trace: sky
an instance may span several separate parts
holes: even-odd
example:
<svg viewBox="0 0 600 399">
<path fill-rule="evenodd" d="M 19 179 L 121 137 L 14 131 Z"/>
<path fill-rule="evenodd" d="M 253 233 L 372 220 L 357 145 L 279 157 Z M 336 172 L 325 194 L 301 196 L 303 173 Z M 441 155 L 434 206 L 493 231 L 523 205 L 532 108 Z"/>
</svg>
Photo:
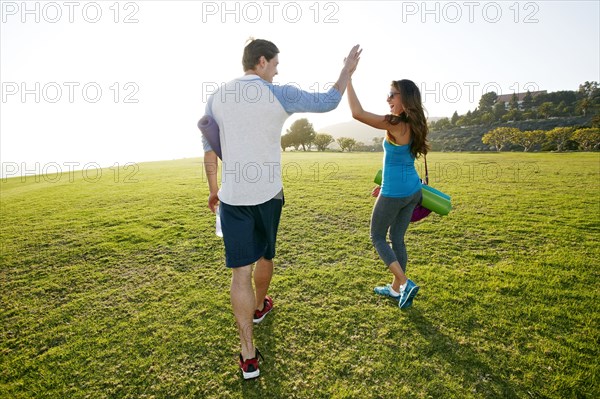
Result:
<svg viewBox="0 0 600 399">
<path fill-rule="evenodd" d="M 280 50 L 276 84 L 292 83 L 307 91 L 324 91 L 338 79 L 344 58 L 354 44 L 360 44 L 364 51 L 353 81 L 363 108 L 374 113 L 387 114 L 386 96 L 391 80 L 412 79 L 420 88 L 429 117 L 448 117 L 475 109 L 482 94 L 494 90 L 497 94 L 541 90 L 575 90 L 586 81 L 600 81 L 600 1 L 164 1 L 1 1 L 0 37 L 0 176 L 6 177 L 84 169 L 159 160 L 202 157 L 201 135 L 196 124 L 204 112 L 207 97 L 219 85 L 242 75 L 241 56 L 248 37 L 262 38 L 274 42 Z M 307 118 L 317 130 L 352 119 L 345 96 L 336 110 L 323 114 L 294 114 L 287 120 L 282 133 L 298 118 Z"/>
</svg>

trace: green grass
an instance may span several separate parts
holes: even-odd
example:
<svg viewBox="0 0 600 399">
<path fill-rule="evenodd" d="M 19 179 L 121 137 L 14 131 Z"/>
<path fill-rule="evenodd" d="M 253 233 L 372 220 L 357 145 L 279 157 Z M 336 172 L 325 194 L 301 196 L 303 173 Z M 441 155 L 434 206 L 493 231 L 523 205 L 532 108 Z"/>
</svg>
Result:
<svg viewBox="0 0 600 399">
<path fill-rule="evenodd" d="M 400 311 L 394 302 L 373 295 L 372 287 L 391 280 L 369 241 L 372 179 L 381 162 L 381 154 L 287 153 L 283 154 L 286 202 L 280 227 L 275 275 L 271 287 L 276 309 L 255 330 L 256 343 L 265 356 L 259 380 L 242 382 L 236 362 L 239 342 L 229 301 L 230 273 L 224 267 L 223 245 L 214 234 L 214 216 L 206 210 L 207 188 L 200 159 L 139 164 L 136 170 L 103 170 L 99 177 L 80 174 L 10 179 L 1 183 L 0 398 L 597 398 L 599 395 L 600 154 L 596 153 L 548 154 L 466 154 L 432 153 L 429 158 L 431 185 L 451 195 L 454 209 L 447 218 L 434 215 L 410 227 L 407 236 L 409 258 L 408 275 L 422 287 L 411 309 Z"/>
</svg>

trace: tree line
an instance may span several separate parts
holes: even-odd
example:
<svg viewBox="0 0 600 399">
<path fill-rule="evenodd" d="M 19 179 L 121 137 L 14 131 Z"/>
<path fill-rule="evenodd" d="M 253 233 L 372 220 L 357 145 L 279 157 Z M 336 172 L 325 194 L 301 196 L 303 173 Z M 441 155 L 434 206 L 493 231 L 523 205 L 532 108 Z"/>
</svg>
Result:
<svg viewBox="0 0 600 399">
<path fill-rule="evenodd" d="M 303 151 L 309 151 L 314 147 L 319 151 L 325 151 L 332 143 L 337 142 L 342 152 L 346 151 L 348 152 L 356 150 L 365 151 L 365 145 L 352 138 L 342 137 L 335 139 L 330 135 L 326 133 L 316 133 L 312 124 L 306 118 L 302 118 L 295 121 L 281 138 L 281 147 L 283 151 L 291 147 L 298 151 L 301 147 Z"/>
<path fill-rule="evenodd" d="M 482 140 L 483 143 L 495 147 L 496 151 L 500 151 L 509 145 L 515 145 L 523 148 L 523 151 L 526 152 L 537 146 L 548 146 L 554 148 L 558 151 L 563 151 L 567 148 L 573 148 L 573 143 L 577 149 L 584 151 L 600 150 L 600 127 L 585 128 L 565 127 L 559 127 L 549 130 L 541 130 L 521 131 L 520 129 L 512 127 L 498 127 L 483 135 Z"/>
<path fill-rule="evenodd" d="M 455 111 L 451 118 L 443 118 L 435 122 L 431 122 L 429 126 L 432 131 L 439 131 L 462 127 L 484 125 L 489 126 L 495 123 L 545 119 L 560 117 L 594 115 L 592 124 L 600 126 L 600 88 L 598 82 L 586 82 L 579 85 L 578 91 L 560 91 L 548 93 L 542 92 L 535 95 L 528 91 L 520 102 L 516 93 L 513 93 L 511 100 L 507 103 L 503 101 L 498 101 L 498 95 L 494 92 L 485 93 L 480 99 L 478 106 L 475 110 L 469 111 L 464 115 L 460 115 Z"/>
</svg>

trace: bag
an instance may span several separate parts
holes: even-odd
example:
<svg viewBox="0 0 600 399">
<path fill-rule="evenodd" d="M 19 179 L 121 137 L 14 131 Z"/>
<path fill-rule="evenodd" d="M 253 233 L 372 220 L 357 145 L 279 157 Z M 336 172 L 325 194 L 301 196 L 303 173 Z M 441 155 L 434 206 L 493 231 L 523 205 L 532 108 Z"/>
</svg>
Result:
<svg viewBox="0 0 600 399">
<path fill-rule="evenodd" d="M 432 211 L 429 209 L 422 206 L 422 196 L 421 199 L 414 209 L 411 218 L 410 222 L 416 222 L 421 220 L 428 216 Z M 422 185 L 428 185 L 429 182 L 428 177 L 428 171 L 426 159 L 426 156 L 424 156 L 425 170 L 425 180 L 421 180 Z"/>
<path fill-rule="evenodd" d="M 422 206 L 420 201 L 415 207 L 410 221 L 412 222 L 416 222 L 428 216 L 432 211 Z"/>
</svg>

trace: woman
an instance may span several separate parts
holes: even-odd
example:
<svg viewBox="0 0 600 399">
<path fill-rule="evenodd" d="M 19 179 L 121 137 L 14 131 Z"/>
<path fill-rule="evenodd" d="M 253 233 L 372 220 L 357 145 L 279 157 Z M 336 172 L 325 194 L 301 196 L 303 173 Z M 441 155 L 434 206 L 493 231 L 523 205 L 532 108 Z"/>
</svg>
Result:
<svg viewBox="0 0 600 399">
<path fill-rule="evenodd" d="M 348 98 L 353 118 L 375 128 L 387 131 L 383 142 L 384 154 L 382 185 L 380 191 L 376 188 L 373 193 L 377 198 L 372 214 L 370 230 L 371 239 L 376 250 L 393 275 L 393 282 L 384 286 L 374 287 L 377 294 L 391 297 L 399 301 L 399 308 L 405 308 L 410 306 L 419 289 L 415 283 L 406 277 L 407 254 L 404 239 L 414 209 L 421 199 L 421 182 L 414 165 L 414 159 L 421 155 L 425 156 L 430 148 L 427 142 L 428 127 L 418 87 L 410 80 L 393 81 L 387 99 L 390 109 L 390 115 L 378 115 L 365 111 L 361 105 L 350 80 L 347 89 Z M 388 230 L 391 242 L 391 246 L 385 241 Z"/>
</svg>

